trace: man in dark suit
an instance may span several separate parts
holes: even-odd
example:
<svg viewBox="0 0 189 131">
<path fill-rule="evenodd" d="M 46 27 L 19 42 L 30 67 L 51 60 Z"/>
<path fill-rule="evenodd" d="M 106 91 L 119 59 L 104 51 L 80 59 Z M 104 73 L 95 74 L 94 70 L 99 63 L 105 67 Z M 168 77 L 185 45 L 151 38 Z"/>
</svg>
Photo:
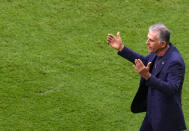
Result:
<svg viewBox="0 0 189 131">
<path fill-rule="evenodd" d="M 183 81 L 184 83 L 185 66 L 184 62 L 179 52 L 174 45 L 170 43 L 170 31 L 165 25 L 161 24 L 157 24 L 149 27 L 149 32 L 147 38 L 146 44 L 148 48 L 149 55 L 145 56 L 139 54 L 135 52 L 123 45 L 120 36 L 119 31 L 116 38 L 114 35 L 108 34 L 107 38 L 107 42 L 111 47 L 116 49 L 119 51 L 118 54 L 133 63 L 134 63 L 133 68 L 138 72 L 141 77 L 140 85 L 131 106 L 131 110 L 133 113 L 146 112 L 146 115 L 141 126 L 140 131 L 182 131 L 186 129 L 184 117 L 182 110 L 181 97 L 182 89 Z"/>
</svg>

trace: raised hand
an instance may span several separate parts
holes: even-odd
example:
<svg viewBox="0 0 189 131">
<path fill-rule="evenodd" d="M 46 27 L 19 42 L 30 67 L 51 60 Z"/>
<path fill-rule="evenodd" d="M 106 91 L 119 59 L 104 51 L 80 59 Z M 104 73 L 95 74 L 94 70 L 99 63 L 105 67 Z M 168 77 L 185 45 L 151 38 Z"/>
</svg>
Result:
<svg viewBox="0 0 189 131">
<path fill-rule="evenodd" d="M 115 35 L 109 34 L 108 34 L 107 38 L 107 42 L 111 47 L 120 51 L 124 48 L 124 44 L 123 46 L 122 41 L 120 37 L 120 33 L 118 31 L 117 33 L 117 37 L 113 36 Z"/>
<path fill-rule="evenodd" d="M 151 75 L 149 71 L 150 69 L 151 62 L 150 61 L 146 67 L 145 66 L 141 60 L 139 59 L 135 59 L 135 65 L 133 65 L 133 67 L 141 76 L 142 77 L 147 80 L 148 79 L 152 76 Z"/>
</svg>

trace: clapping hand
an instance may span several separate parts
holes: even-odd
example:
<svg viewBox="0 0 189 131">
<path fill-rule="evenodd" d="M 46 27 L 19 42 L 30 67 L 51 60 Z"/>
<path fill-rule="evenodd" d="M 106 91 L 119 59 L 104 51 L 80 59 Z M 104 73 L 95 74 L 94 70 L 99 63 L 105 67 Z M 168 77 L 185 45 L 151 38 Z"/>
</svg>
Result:
<svg viewBox="0 0 189 131">
<path fill-rule="evenodd" d="M 135 59 L 135 65 L 133 65 L 133 67 L 141 76 L 142 77 L 147 80 L 151 77 L 151 75 L 149 71 L 150 69 L 151 62 L 150 61 L 146 67 L 145 66 L 141 60 L 139 59 Z"/>
</svg>

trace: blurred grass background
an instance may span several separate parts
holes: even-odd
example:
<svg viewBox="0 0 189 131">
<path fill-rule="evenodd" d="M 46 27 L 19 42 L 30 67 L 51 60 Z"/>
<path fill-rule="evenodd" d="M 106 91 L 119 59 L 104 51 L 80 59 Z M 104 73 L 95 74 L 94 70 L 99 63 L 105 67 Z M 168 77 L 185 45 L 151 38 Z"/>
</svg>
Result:
<svg viewBox="0 0 189 131">
<path fill-rule="evenodd" d="M 182 98 L 183 108 L 187 126 L 189 129 L 189 68 L 189 55 L 188 51 L 189 47 L 188 39 L 189 33 L 189 0 L 116 0 L 40 0 L 36 1 L 32 0 L 0 0 L 0 130 L 4 131 L 15 130 L 38 130 L 42 131 L 46 130 L 53 131 L 81 131 L 85 130 L 96 131 L 134 131 L 138 130 L 143 120 L 145 113 L 137 114 L 130 113 L 130 105 L 137 90 L 139 82 L 139 75 L 132 69 L 132 64 L 117 55 L 117 52 L 111 48 L 106 44 L 106 37 L 109 32 L 115 34 L 119 31 L 125 45 L 141 54 L 146 55 L 148 54 L 145 43 L 149 26 L 158 23 L 163 23 L 171 29 L 171 40 L 179 50 L 185 60 L 186 66 L 186 72 Z"/>
</svg>

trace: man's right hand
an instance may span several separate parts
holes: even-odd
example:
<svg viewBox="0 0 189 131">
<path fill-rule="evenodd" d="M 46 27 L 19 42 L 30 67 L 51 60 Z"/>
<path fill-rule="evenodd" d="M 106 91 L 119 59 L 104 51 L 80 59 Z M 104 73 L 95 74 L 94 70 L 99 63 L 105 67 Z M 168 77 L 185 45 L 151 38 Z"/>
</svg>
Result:
<svg viewBox="0 0 189 131">
<path fill-rule="evenodd" d="M 117 37 L 113 36 L 115 35 L 109 34 L 108 34 L 107 38 L 107 42 L 111 47 L 120 51 L 122 51 L 124 47 L 124 44 L 123 46 L 122 41 L 120 37 L 120 33 L 118 31 L 117 33 Z"/>
</svg>

